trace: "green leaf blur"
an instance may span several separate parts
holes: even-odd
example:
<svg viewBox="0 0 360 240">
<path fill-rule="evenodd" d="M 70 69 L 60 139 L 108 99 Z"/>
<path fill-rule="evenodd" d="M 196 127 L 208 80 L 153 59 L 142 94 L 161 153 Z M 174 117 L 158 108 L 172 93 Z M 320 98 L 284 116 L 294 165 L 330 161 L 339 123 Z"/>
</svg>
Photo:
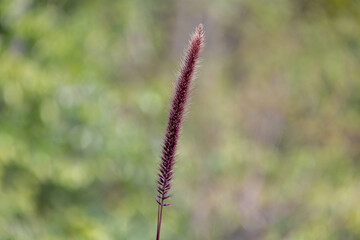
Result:
<svg viewBox="0 0 360 240">
<path fill-rule="evenodd" d="M 155 238 L 157 205 L 155 201 L 156 187 L 155 180 L 175 74 L 190 32 L 201 22 L 205 25 L 206 42 L 189 112 L 180 142 L 172 202 L 174 206 L 165 209 L 161 239 L 245 240 L 360 239 L 360 4 L 352 0 L 231 0 L 227 1 L 95 0 L 0 0 L 0 239 L 13 240 L 139 240 Z"/>
</svg>

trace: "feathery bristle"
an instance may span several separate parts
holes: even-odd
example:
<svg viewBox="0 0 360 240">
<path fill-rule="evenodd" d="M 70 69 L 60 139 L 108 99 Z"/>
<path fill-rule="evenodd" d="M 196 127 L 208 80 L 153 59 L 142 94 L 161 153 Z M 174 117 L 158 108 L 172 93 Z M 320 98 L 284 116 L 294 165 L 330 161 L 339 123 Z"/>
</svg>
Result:
<svg viewBox="0 0 360 240">
<path fill-rule="evenodd" d="M 175 156 L 177 143 L 187 101 L 189 94 L 191 82 L 194 74 L 197 61 L 203 45 L 203 27 L 201 23 L 193 34 L 192 34 L 190 42 L 184 58 L 175 89 L 175 94 L 172 103 L 169 116 L 167 128 L 163 145 L 161 161 L 158 175 L 159 179 L 157 181 L 158 186 L 157 189 L 158 194 L 156 200 L 158 204 L 157 235 L 155 240 L 160 240 L 160 233 L 163 209 L 164 206 L 169 206 L 170 204 L 164 202 L 170 197 L 169 192 L 171 188 L 171 182 L 174 172 Z"/>
<path fill-rule="evenodd" d="M 173 177 L 173 172 L 175 161 L 175 154 L 180 130 L 189 93 L 191 83 L 194 73 L 199 54 L 203 45 L 203 27 L 201 23 L 191 37 L 190 44 L 186 52 L 175 90 L 175 95 L 173 99 L 169 116 L 167 130 L 165 136 L 163 147 L 160 167 L 159 172 L 158 186 L 157 190 L 159 194 L 157 197 L 158 204 L 162 206 L 169 205 L 163 202 L 171 196 L 168 193 L 171 187 L 171 181 Z"/>
</svg>

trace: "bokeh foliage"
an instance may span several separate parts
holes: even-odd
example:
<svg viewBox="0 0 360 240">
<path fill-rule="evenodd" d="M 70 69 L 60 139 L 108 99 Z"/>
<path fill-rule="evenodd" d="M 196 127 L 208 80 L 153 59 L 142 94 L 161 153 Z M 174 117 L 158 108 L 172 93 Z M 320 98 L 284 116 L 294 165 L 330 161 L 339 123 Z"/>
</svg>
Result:
<svg viewBox="0 0 360 240">
<path fill-rule="evenodd" d="M 154 239 L 156 223 L 155 180 L 174 73 L 189 33 L 201 21 L 205 26 L 207 42 L 192 101 L 191 110 L 182 136 L 174 190 L 173 206 L 165 210 L 163 239 L 320 239 L 360 239 L 360 177 L 359 173 L 360 143 L 360 4 L 353 0 L 274 0 L 185 1 L 137 0 L 104 1 L 86 0 L 1 0 L 0 8 L 0 239 L 43 240 L 72 239 Z"/>
</svg>

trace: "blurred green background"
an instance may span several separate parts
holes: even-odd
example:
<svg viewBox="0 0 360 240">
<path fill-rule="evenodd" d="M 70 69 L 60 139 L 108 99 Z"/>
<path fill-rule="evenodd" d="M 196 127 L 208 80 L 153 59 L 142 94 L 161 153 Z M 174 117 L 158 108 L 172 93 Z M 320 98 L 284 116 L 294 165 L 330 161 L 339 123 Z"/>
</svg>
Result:
<svg viewBox="0 0 360 240">
<path fill-rule="evenodd" d="M 180 240 L 185 239 L 212 240 L 340 239 L 347 240 L 360 239 L 360 3 L 354 0 L 229 0 L 225 1 L 99 0 L 0 0 L 0 239 L 33 240 L 113 240 L 139 240 L 155 238 L 157 206 L 155 200 L 155 180 L 175 74 L 189 35 L 200 22 L 204 23 L 206 34 L 206 46 L 193 93 L 191 108 L 183 129 L 173 190 L 172 206 L 165 209 L 162 239 Z"/>
</svg>

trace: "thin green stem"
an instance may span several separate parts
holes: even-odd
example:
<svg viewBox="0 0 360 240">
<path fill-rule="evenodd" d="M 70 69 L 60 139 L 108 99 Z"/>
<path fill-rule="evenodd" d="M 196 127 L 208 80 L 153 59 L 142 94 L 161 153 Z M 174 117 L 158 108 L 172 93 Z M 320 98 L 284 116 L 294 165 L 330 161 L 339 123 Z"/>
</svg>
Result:
<svg viewBox="0 0 360 240">
<path fill-rule="evenodd" d="M 162 220 L 162 216 L 163 210 L 164 201 L 162 198 L 161 205 L 158 205 L 158 218 L 157 229 L 157 233 L 156 240 L 160 240 L 160 233 Z"/>
</svg>

